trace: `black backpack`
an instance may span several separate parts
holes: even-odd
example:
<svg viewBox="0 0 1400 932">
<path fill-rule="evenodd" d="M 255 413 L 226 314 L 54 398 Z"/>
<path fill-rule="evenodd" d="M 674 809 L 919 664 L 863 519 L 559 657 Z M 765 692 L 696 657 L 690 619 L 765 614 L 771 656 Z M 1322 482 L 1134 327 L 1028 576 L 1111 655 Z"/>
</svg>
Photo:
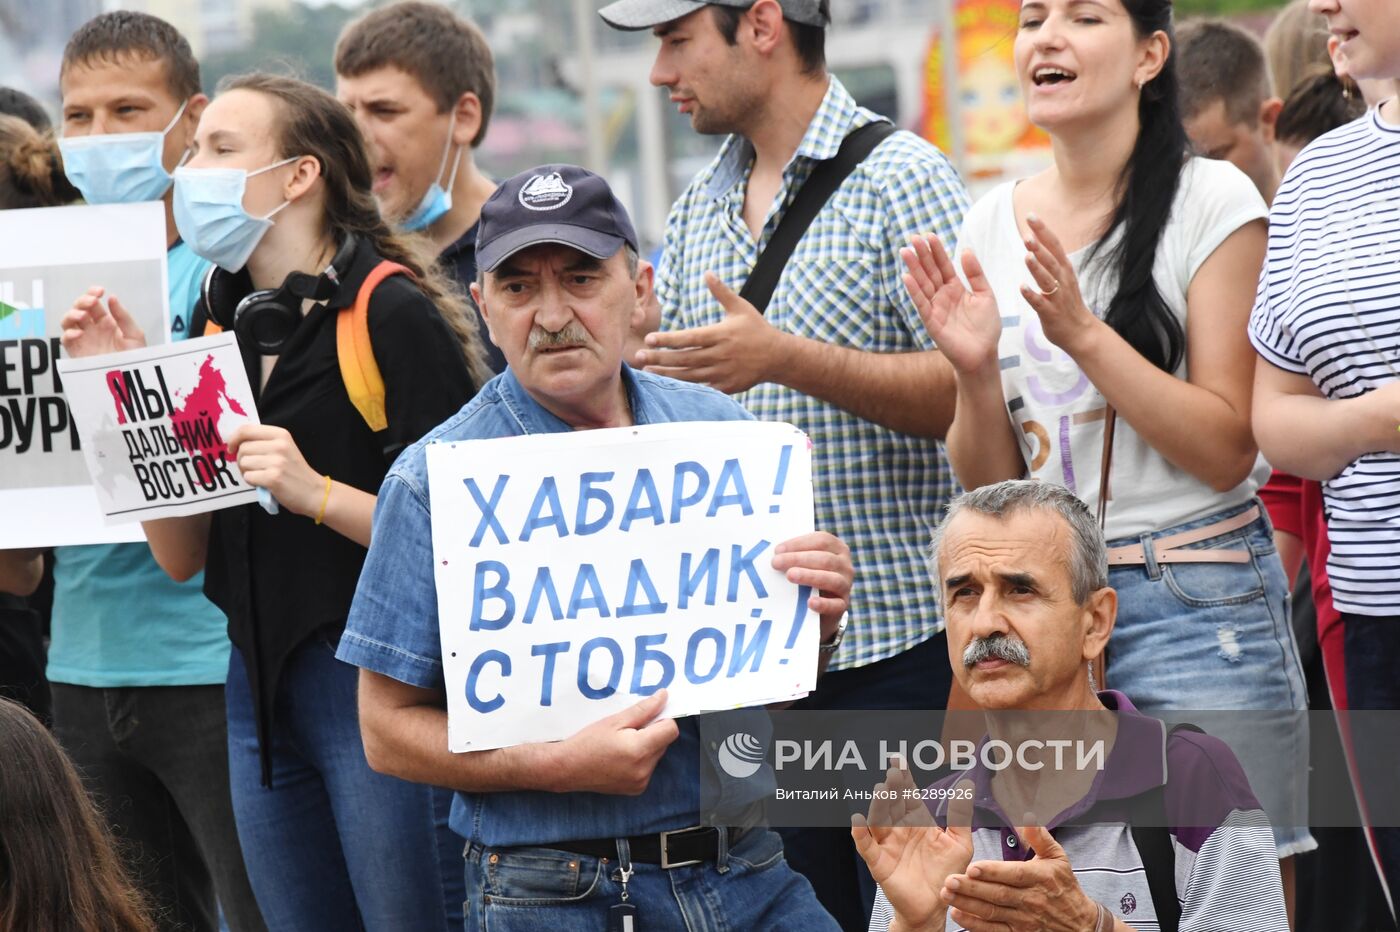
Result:
<svg viewBox="0 0 1400 932">
<path fill-rule="evenodd" d="M 1132 799 L 1133 810 L 1140 816 L 1130 823 L 1131 835 L 1142 862 L 1161 932 L 1178 932 L 1181 918 L 1181 907 L 1176 888 L 1175 855 L 1166 812 L 1164 783 Z M 1205 733 L 1199 727 L 1186 723 L 1172 726 L 1167 735 L 1167 744 L 1178 731 Z M 1170 771 L 1166 780 L 1170 781 Z"/>
</svg>

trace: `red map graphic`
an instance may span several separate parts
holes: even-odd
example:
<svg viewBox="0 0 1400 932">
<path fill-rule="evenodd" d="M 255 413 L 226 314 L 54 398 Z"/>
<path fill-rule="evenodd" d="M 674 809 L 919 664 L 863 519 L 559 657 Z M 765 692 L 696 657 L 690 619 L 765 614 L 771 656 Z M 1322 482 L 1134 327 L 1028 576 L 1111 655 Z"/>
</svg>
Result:
<svg viewBox="0 0 1400 932">
<path fill-rule="evenodd" d="M 190 454 L 198 452 L 208 459 L 218 454 L 227 455 L 227 447 L 216 428 L 224 411 L 223 403 L 227 403 L 228 409 L 240 416 L 247 416 L 238 402 L 228 394 L 226 381 L 210 354 L 201 366 L 197 385 L 184 399 L 182 405 L 170 413 L 170 431 L 182 447 Z M 106 382 L 116 407 L 118 425 L 126 423 L 123 407 L 127 394 L 119 369 L 106 374 Z"/>
<path fill-rule="evenodd" d="M 221 401 L 226 402 L 233 413 L 242 416 L 248 416 L 236 400 L 228 394 L 226 382 L 222 372 L 215 366 L 212 354 L 202 364 L 197 385 L 186 397 L 182 406 L 171 414 L 172 432 L 189 453 L 195 453 L 197 448 L 206 458 L 214 458 L 215 454 L 227 455 L 227 448 L 216 428 L 223 411 Z"/>
</svg>

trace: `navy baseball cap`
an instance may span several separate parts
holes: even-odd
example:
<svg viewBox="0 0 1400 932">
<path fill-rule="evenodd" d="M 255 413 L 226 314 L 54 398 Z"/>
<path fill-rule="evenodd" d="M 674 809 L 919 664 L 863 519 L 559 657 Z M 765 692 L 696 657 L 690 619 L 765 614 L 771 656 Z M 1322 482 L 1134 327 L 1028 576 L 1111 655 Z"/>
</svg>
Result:
<svg viewBox="0 0 1400 932">
<path fill-rule="evenodd" d="M 477 240 L 477 265 L 484 272 L 492 272 L 504 259 L 525 248 L 544 243 L 566 244 L 598 259 L 610 258 L 625 244 L 640 252 L 637 236 L 627 213 L 603 178 L 576 165 L 544 165 L 518 174 L 502 183 L 481 208 Z"/>
<path fill-rule="evenodd" d="M 641 30 L 677 20 L 709 5 L 715 5 L 746 9 L 752 6 L 756 0 L 617 0 L 599 11 L 600 17 L 612 27 L 623 30 Z M 829 25 L 828 18 L 822 14 L 820 0 L 778 0 L 786 20 L 823 28 Z"/>
</svg>

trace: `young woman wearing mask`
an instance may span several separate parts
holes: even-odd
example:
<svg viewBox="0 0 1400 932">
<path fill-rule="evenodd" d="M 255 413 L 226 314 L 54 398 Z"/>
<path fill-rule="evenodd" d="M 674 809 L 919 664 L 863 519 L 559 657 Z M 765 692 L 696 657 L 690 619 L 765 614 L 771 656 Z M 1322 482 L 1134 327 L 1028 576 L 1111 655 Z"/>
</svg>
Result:
<svg viewBox="0 0 1400 932">
<path fill-rule="evenodd" d="M 235 431 L 228 444 L 246 481 L 271 493 L 275 508 L 251 506 L 145 524 L 153 553 L 177 580 L 205 569 L 207 595 L 227 613 L 233 645 L 227 688 L 230 771 L 239 832 L 255 893 L 270 928 L 456 929 L 462 927 L 460 843 L 445 826 L 449 793 L 373 773 L 365 761 L 356 712 L 356 671 L 333 658 L 369 540 L 376 491 L 395 455 L 470 399 L 483 380 L 476 327 L 468 321 L 466 304 L 405 241 L 391 234 L 377 213 L 363 141 L 348 110 L 326 93 L 297 80 L 254 74 L 230 80 L 202 116 L 189 161 L 175 172 L 175 216 L 182 238 L 214 265 L 202 309 L 215 323 L 236 331 L 264 423 Z M 405 269 L 373 286 L 368 318 L 370 342 L 385 385 L 386 427 L 373 431 L 348 394 L 338 362 L 336 320 L 385 259 Z M 116 302 L 103 309 L 101 289 L 92 289 L 65 319 L 65 344 L 74 355 L 109 351 L 143 343 Z"/>
</svg>

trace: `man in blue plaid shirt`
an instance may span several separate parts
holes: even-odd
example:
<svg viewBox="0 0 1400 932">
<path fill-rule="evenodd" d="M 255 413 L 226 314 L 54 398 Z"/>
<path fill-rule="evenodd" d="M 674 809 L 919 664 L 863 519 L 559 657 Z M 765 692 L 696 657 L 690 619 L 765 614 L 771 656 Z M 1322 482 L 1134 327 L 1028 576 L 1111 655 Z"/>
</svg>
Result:
<svg viewBox="0 0 1400 932">
<path fill-rule="evenodd" d="M 711 385 L 734 395 L 758 418 L 795 423 L 809 434 L 814 446 L 818 522 L 849 542 L 861 581 L 850 610 L 849 632 L 808 708 L 943 708 L 952 678 L 926 561 L 934 523 L 955 490 L 955 480 L 938 447 L 954 413 L 954 379 L 903 286 L 900 251 L 915 233 L 929 231 L 955 241 L 967 203 L 964 185 L 936 147 L 905 131 L 890 136 L 851 174 L 818 214 L 786 266 L 764 315 L 737 295 L 796 192 L 818 163 L 835 156 L 847 133 L 881 117 L 858 106 L 840 82 L 825 71 L 824 44 L 830 0 L 619 0 L 600 11 L 604 20 L 622 30 L 651 28 L 661 44 L 651 75 L 702 134 L 729 134 L 714 162 L 696 177 L 672 209 L 657 277 L 663 332 L 651 335 L 634 362 L 654 372 Z M 788 834 L 789 861 L 805 873 L 843 927 L 863 926 L 875 893 L 855 855 L 845 831 L 809 830 Z"/>
</svg>

